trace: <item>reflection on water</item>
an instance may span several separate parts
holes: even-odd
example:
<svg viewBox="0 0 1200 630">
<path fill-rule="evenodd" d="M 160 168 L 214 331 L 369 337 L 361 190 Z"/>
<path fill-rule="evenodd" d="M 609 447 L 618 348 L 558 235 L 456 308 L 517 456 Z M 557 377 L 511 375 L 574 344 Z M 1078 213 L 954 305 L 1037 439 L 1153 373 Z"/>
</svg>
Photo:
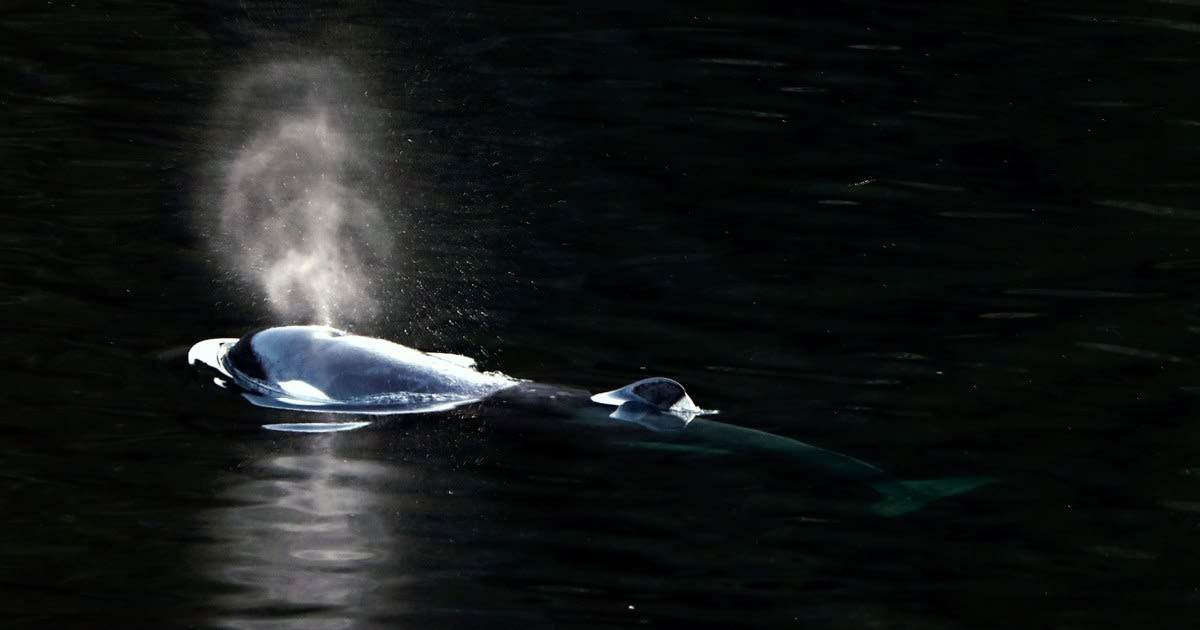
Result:
<svg viewBox="0 0 1200 630">
<path fill-rule="evenodd" d="M 232 504 L 209 512 L 204 519 L 220 544 L 201 548 L 209 555 L 200 559 L 211 578 L 234 589 L 216 596 L 214 607 L 221 611 L 216 623 L 233 628 L 341 628 L 353 626 L 365 613 L 385 602 L 377 574 L 381 567 L 403 563 L 403 555 L 391 533 L 390 519 L 403 518 L 403 509 L 385 516 L 379 511 L 380 497 L 375 490 L 381 483 L 404 484 L 396 469 L 377 462 L 344 457 L 338 453 L 338 436 L 314 436 L 304 441 L 310 453 L 269 455 L 246 462 L 221 496 Z M 391 613 L 403 608 L 403 603 L 386 600 Z"/>
</svg>

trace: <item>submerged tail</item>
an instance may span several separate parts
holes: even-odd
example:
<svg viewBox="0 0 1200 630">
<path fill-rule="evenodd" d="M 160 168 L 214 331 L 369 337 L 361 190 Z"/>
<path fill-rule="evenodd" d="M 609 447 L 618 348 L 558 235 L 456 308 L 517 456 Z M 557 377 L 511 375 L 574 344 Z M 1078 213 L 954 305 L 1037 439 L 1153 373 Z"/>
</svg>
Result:
<svg viewBox="0 0 1200 630">
<path fill-rule="evenodd" d="M 941 498 L 965 493 L 995 481 L 989 477 L 957 477 L 940 479 L 911 481 L 891 481 L 872 485 L 876 490 L 885 496 L 871 507 L 872 512 L 880 516 L 891 517 L 900 516 L 918 510 L 928 503 Z"/>
</svg>

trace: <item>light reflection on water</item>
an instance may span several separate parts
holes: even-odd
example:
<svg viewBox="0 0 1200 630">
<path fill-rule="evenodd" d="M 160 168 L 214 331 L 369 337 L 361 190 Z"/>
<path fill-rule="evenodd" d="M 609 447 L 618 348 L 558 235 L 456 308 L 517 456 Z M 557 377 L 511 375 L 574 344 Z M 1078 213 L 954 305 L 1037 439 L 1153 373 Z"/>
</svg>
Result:
<svg viewBox="0 0 1200 630">
<path fill-rule="evenodd" d="M 247 462 L 238 473 L 239 479 L 220 495 L 232 505 L 210 511 L 203 519 L 221 544 L 202 547 L 206 554 L 201 560 L 211 578 L 236 590 L 215 596 L 214 608 L 223 612 L 214 622 L 230 628 L 349 628 L 384 601 L 377 575 L 384 566 L 393 568 L 404 559 L 401 549 L 380 509 L 381 497 L 375 489 L 382 480 L 394 485 L 406 482 L 395 469 L 376 462 L 344 457 L 338 453 L 338 435 L 306 440 L 310 453 L 271 455 Z M 402 612 L 404 602 L 387 600 L 390 613 Z M 403 518 L 402 508 L 389 515 L 390 519 Z"/>
</svg>

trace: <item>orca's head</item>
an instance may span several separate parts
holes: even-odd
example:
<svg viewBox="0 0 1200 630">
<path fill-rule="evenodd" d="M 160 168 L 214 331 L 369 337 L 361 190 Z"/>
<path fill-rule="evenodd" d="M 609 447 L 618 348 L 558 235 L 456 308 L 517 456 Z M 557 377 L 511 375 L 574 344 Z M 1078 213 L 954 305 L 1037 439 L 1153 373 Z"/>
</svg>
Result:
<svg viewBox="0 0 1200 630">
<path fill-rule="evenodd" d="M 344 336 L 347 332 L 325 326 L 284 326 L 260 328 L 247 333 L 226 349 L 223 359 L 226 368 L 230 371 L 245 377 L 263 382 L 270 381 L 273 377 L 271 367 L 299 360 L 315 351 L 324 340 Z"/>
</svg>

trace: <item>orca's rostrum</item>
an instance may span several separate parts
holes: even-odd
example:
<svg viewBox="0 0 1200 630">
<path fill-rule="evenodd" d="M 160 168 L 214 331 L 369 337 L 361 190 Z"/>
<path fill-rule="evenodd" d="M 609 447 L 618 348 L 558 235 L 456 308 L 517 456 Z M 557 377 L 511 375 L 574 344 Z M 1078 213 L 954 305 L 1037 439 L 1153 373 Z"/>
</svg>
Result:
<svg viewBox="0 0 1200 630">
<path fill-rule="evenodd" d="M 773 434 L 700 418 L 713 412 L 697 407 L 681 384 L 662 376 L 644 379 L 618 389 L 593 395 L 581 390 L 520 380 L 498 372 L 480 372 L 470 357 L 419 351 L 387 340 L 351 334 L 328 326 L 283 326 L 258 330 L 239 339 L 219 338 L 196 343 L 188 353 L 189 364 L 204 364 L 222 375 L 215 380 L 223 387 L 235 387 L 250 402 L 261 407 L 304 412 L 367 415 L 411 414 L 441 412 L 469 405 L 511 407 L 573 417 L 590 422 L 634 424 L 646 430 L 642 445 L 782 457 L 812 470 L 867 485 L 884 496 L 872 509 L 878 514 L 892 516 L 910 512 L 937 498 L 963 493 L 989 482 L 987 478 L 972 477 L 903 482 L 875 466 L 846 455 Z M 297 432 L 343 431 L 369 426 L 371 421 L 266 423 L 268 429 Z"/>
</svg>

